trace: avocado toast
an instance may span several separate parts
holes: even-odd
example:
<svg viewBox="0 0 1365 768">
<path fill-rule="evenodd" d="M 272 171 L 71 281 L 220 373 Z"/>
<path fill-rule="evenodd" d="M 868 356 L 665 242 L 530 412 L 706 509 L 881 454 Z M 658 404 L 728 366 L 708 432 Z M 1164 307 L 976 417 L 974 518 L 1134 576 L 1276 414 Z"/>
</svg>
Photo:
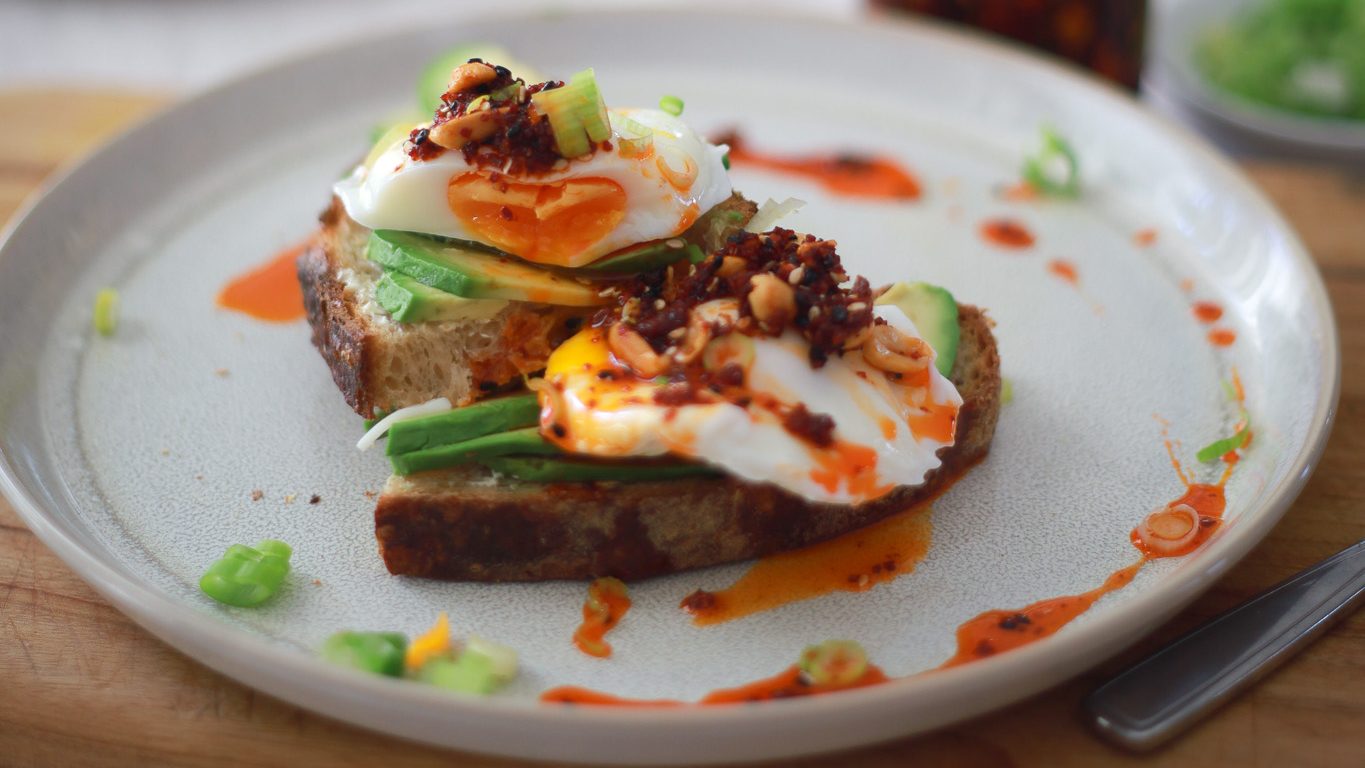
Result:
<svg viewBox="0 0 1365 768">
<path fill-rule="evenodd" d="M 367 418 L 389 414 L 362 444 L 387 431 L 386 451 L 395 470 L 376 508 L 376 531 L 384 561 L 393 574 L 485 581 L 652 576 L 795 548 L 858 528 L 933 496 L 987 452 L 999 409 L 999 362 L 987 317 L 934 286 L 904 284 L 878 289 L 844 272 L 835 243 L 773 226 L 780 206 L 757 208 L 730 189 L 722 148 L 707 143 L 672 116 L 654 110 L 606 110 L 590 72 L 530 86 L 503 68 L 475 59 L 456 68 L 434 119 L 375 152 L 337 191 L 317 239 L 298 262 L 313 339 L 351 406 Z"/>
</svg>

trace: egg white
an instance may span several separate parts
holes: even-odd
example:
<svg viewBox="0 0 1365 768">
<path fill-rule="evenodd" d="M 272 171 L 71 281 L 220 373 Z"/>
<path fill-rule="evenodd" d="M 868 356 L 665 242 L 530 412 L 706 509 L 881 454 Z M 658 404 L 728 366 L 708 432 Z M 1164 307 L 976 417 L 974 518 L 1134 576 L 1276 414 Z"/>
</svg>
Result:
<svg viewBox="0 0 1365 768">
<path fill-rule="evenodd" d="M 765 393 L 789 404 L 803 403 L 812 412 L 834 418 L 836 442 L 872 449 L 876 456 L 876 493 L 855 489 L 842 482 L 833 488 L 816 477 L 821 466 L 810 444 L 787 431 L 774 414 L 759 408 L 745 409 L 729 402 L 685 405 L 671 408 L 652 403 L 653 382 L 639 382 L 639 403 L 622 403 L 621 397 L 601 398 L 601 379 L 575 360 L 551 361 L 546 374 L 561 394 L 545 404 L 554 411 L 553 420 L 567 427 L 566 447 L 579 453 L 617 457 L 674 454 L 693 458 L 750 481 L 771 483 L 813 501 L 847 504 L 867 501 L 895 486 L 921 484 L 926 473 L 940 465 L 937 451 L 953 443 L 914 434 L 906 419 L 917 395 L 957 411 L 963 401 L 951 382 L 930 365 L 929 388 L 916 392 L 889 381 L 883 373 L 870 367 L 857 352 L 830 358 L 821 369 L 810 367 L 807 342 L 791 330 L 779 338 L 753 338 L 755 354 L 746 385 L 754 393 Z M 906 334 L 919 337 L 917 329 L 898 307 L 876 306 L 875 314 Z M 896 427 L 894 436 L 886 436 L 883 425 L 888 418 Z"/>
<path fill-rule="evenodd" d="M 693 209 L 698 216 L 731 196 L 732 188 L 723 161 L 728 148 L 707 143 L 680 119 L 658 110 L 616 109 L 608 111 L 613 128 L 613 148 L 567 162 L 562 169 L 531 177 L 507 177 L 510 181 L 549 183 L 578 178 L 608 178 L 626 192 L 626 213 L 616 227 L 575 258 L 575 267 L 630 245 L 680 235 Z M 358 166 L 351 175 L 335 184 L 333 190 L 351 218 L 370 229 L 392 229 L 484 242 L 452 212 L 447 201 L 447 187 L 451 179 L 475 170 L 459 151 L 446 151 L 431 160 L 415 161 L 409 158 L 400 139 L 368 163 Z M 643 158 L 623 156 L 621 137 L 634 135 L 626 120 L 653 131 L 653 151 Z M 680 189 L 661 172 L 660 163 L 665 163 L 687 177 L 696 169 L 691 183 Z"/>
</svg>

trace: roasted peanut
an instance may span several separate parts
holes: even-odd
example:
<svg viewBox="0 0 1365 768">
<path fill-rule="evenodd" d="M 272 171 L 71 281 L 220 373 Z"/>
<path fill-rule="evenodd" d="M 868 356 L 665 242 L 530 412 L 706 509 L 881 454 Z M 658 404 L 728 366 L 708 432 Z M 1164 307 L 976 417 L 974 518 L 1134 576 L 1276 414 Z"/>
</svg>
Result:
<svg viewBox="0 0 1365 768">
<path fill-rule="evenodd" d="M 716 274 L 722 277 L 727 277 L 743 270 L 745 263 L 744 259 L 734 256 L 724 256 L 720 266 L 717 270 Z"/>
<path fill-rule="evenodd" d="M 495 133 L 501 124 L 501 114 L 504 109 L 489 109 L 467 113 L 434 126 L 429 133 L 430 140 L 447 149 L 459 149 L 468 143 L 482 140 Z"/>
<path fill-rule="evenodd" d="M 861 329 L 847 338 L 843 344 L 843 350 L 849 350 L 858 349 L 864 345 L 868 339 L 872 330 L 872 326 L 868 326 Z"/>
<path fill-rule="evenodd" d="M 921 339 L 910 336 L 889 325 L 873 326 L 862 348 L 864 357 L 870 365 L 884 371 L 902 374 L 914 373 L 927 368 L 932 358 L 932 348 Z"/>
<path fill-rule="evenodd" d="M 497 77 L 496 71 L 493 67 L 481 62 L 468 62 L 459 66 L 452 70 L 446 93 L 461 93 L 493 80 Z"/>
<path fill-rule="evenodd" d="M 616 358 L 626 365 L 639 376 L 650 378 L 663 374 L 667 366 L 666 360 L 653 350 L 646 339 L 633 329 L 619 321 L 611 327 L 608 333 L 608 347 Z"/>
<path fill-rule="evenodd" d="M 695 311 L 690 316 L 686 331 L 686 336 L 674 356 L 679 363 L 686 364 L 691 362 L 700 356 L 713 335 L 710 323 L 705 322 Z"/>
<path fill-rule="evenodd" d="M 774 274 L 764 273 L 753 276 L 750 281 L 752 287 L 748 299 L 753 315 L 764 328 L 770 332 L 780 331 L 796 314 L 795 293 L 791 286 Z"/>
</svg>

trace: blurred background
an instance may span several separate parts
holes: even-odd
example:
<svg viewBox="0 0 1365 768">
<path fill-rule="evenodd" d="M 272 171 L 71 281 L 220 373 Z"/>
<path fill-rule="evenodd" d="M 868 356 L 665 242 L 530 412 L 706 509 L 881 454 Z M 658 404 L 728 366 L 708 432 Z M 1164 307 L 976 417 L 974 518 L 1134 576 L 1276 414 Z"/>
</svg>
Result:
<svg viewBox="0 0 1365 768">
<path fill-rule="evenodd" d="M 870 14 L 932 16 L 1024 42 L 1066 58 L 1134 92 L 1161 111 L 1196 128 L 1232 154 L 1283 157 L 1359 165 L 1365 161 L 1365 0 L 752 0 L 744 7 L 848 19 Z M 6 0 L 0 3 L 0 92 L 49 88 L 116 89 L 174 95 L 191 92 L 312 48 L 410 26 L 432 16 L 457 17 L 484 14 L 553 13 L 579 7 L 608 8 L 673 5 L 665 0 L 596 0 L 590 3 L 538 0 L 500 0 L 494 3 L 459 0 L 405 0 L 400 6 L 357 0 Z M 692 0 L 688 7 L 725 9 L 734 3 Z"/>
</svg>

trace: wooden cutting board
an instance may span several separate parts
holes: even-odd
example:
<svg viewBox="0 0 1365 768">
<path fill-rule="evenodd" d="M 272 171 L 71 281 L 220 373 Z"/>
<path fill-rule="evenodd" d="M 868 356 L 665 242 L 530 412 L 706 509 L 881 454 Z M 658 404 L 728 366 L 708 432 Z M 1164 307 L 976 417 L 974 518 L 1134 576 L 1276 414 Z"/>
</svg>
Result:
<svg viewBox="0 0 1365 768">
<path fill-rule="evenodd" d="M 1365 177 L 1323 167 L 1252 163 L 1245 168 L 1291 219 L 1320 264 L 1336 309 L 1344 360 L 1341 403 L 1334 432 L 1319 468 L 1297 503 L 1271 535 L 1206 595 L 1135 649 L 1087 674 L 1010 708 L 924 736 L 794 764 L 805 766 L 1110 766 L 1147 765 L 1246 768 L 1254 766 L 1365 766 L 1365 611 L 1345 621 L 1265 681 L 1166 750 L 1140 758 L 1118 753 L 1090 736 L 1077 717 L 1079 699 L 1106 676 L 1206 619 L 1365 536 Z M 153 638 L 100 598 L 27 530 L 7 503 L 0 499 L 0 766 L 295 765 L 541 766 L 418 746 L 334 722 L 257 693 L 203 667 Z M 0 221 L 7 220 L 52 171 L 166 101 L 149 93 L 36 91 L 0 92 Z"/>
</svg>

